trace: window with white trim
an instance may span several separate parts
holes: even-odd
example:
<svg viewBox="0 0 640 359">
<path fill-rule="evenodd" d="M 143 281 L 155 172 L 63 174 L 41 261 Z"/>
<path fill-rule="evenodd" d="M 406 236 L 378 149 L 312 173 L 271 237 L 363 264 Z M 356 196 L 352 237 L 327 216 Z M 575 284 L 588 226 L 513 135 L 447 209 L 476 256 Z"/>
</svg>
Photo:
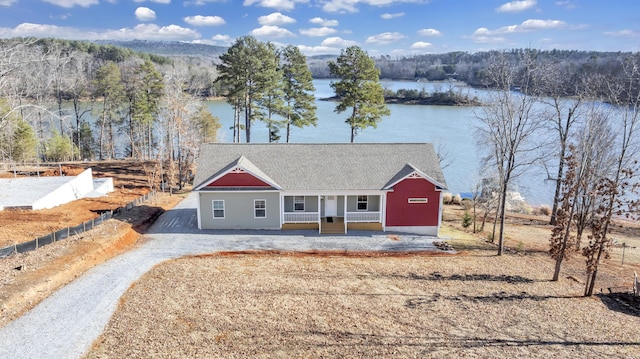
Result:
<svg viewBox="0 0 640 359">
<path fill-rule="evenodd" d="M 294 211 L 305 211 L 305 197 L 303 196 L 294 196 Z"/>
<path fill-rule="evenodd" d="M 266 218 L 266 200 L 262 199 L 258 199 L 254 200 L 254 218 Z"/>
<path fill-rule="evenodd" d="M 357 205 L 356 209 L 359 211 L 367 211 L 368 209 L 368 196 L 364 195 L 358 195 L 357 198 Z"/>
<path fill-rule="evenodd" d="M 213 216 L 214 219 L 224 219 L 225 217 L 225 205 L 224 200 L 213 200 L 212 202 Z"/>
<path fill-rule="evenodd" d="M 408 203 L 428 203 L 428 198 L 408 198 Z"/>
</svg>

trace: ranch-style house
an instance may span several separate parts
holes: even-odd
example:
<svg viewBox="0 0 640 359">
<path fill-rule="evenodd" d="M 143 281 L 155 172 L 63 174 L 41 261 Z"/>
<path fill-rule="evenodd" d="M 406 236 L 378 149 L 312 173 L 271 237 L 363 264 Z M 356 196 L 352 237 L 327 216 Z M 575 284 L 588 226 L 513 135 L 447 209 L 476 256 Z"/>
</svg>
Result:
<svg viewBox="0 0 640 359">
<path fill-rule="evenodd" d="M 202 145 L 193 187 L 198 197 L 197 207 L 198 225 L 199 229 L 268 229 L 272 230 L 303 229 L 317 230 L 321 233 L 345 234 L 350 230 L 365 230 L 403 232 L 437 236 L 441 222 L 442 206 L 442 191 L 446 189 L 445 181 L 436 153 L 431 143 L 308 144 L 215 144 Z"/>
</svg>

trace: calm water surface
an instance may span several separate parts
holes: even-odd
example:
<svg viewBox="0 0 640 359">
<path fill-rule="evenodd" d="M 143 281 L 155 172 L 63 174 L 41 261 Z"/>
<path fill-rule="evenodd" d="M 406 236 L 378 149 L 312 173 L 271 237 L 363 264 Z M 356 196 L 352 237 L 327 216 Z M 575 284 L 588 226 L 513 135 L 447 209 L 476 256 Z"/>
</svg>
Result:
<svg viewBox="0 0 640 359">
<path fill-rule="evenodd" d="M 391 142 L 431 142 L 446 155 L 448 165 L 443 170 L 450 192 L 455 193 L 469 192 L 480 179 L 489 175 L 479 173 L 480 156 L 475 144 L 474 132 L 479 122 L 475 117 L 473 107 L 398 105 L 389 105 L 391 115 L 383 119 L 376 128 L 366 128 L 356 136 L 356 142 L 364 143 Z M 290 141 L 294 143 L 345 143 L 350 141 L 350 127 L 345 123 L 346 115 L 334 113 L 336 103 L 325 101 L 316 101 L 318 122 L 317 127 L 293 128 Z M 545 182 L 541 170 L 535 169 L 519 179 L 516 188 L 531 205 L 550 204 L 553 196 L 552 182 Z M 424 89 L 429 92 L 436 91 L 448 91 L 450 87 L 454 90 L 482 98 L 482 91 L 474 90 L 455 83 L 427 83 L 396 81 L 382 81 L 383 87 L 395 90 L 401 88 L 414 89 Z M 221 120 L 222 128 L 219 135 L 220 142 L 232 142 L 233 111 L 231 107 L 223 101 L 213 101 L 208 103 L 210 111 Z M 264 123 L 255 123 L 252 128 L 252 142 L 268 142 L 268 132 Z M 329 80 L 314 80 L 316 91 L 316 98 L 325 98 L 333 95 Z M 281 134 L 283 141 L 286 135 L 283 130 Z"/>
</svg>

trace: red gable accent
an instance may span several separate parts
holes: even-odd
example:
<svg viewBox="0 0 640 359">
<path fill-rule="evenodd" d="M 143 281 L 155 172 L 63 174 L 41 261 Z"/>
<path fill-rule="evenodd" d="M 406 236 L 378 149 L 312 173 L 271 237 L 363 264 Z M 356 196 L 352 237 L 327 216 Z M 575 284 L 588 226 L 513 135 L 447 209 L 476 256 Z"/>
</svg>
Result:
<svg viewBox="0 0 640 359">
<path fill-rule="evenodd" d="M 271 187 L 271 185 L 252 175 L 246 172 L 234 170 L 228 173 L 214 181 L 208 184 L 207 187 Z"/>
<path fill-rule="evenodd" d="M 387 194 L 387 199 L 386 224 L 389 226 L 438 226 L 439 206 L 440 193 L 436 189 L 434 184 L 424 179 L 420 180 L 413 180 L 410 176 L 405 179 L 397 183 L 393 187 L 393 191 Z M 409 198 L 428 198 L 427 203 L 408 203 Z"/>
</svg>

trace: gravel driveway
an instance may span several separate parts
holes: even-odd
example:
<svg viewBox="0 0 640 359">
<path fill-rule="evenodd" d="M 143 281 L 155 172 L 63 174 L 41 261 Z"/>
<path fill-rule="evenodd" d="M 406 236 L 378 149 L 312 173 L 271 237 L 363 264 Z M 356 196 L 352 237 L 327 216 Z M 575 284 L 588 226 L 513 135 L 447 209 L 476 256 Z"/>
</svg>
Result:
<svg viewBox="0 0 640 359">
<path fill-rule="evenodd" d="M 166 260 L 183 256 L 223 251 L 270 250 L 303 251 L 324 250 L 367 251 L 416 251 L 435 250 L 432 237 L 401 235 L 399 240 L 390 240 L 386 234 L 377 232 L 352 232 L 345 236 L 320 236 L 314 231 L 201 231 L 197 229 L 196 209 L 196 194 L 191 194 L 177 206 L 161 216 L 146 234 L 144 243 L 136 248 L 92 269 L 42 302 L 29 312 L 0 329 L 0 358 L 80 358 L 101 333 L 117 306 L 119 299 L 132 283 L 157 264 Z"/>
</svg>

